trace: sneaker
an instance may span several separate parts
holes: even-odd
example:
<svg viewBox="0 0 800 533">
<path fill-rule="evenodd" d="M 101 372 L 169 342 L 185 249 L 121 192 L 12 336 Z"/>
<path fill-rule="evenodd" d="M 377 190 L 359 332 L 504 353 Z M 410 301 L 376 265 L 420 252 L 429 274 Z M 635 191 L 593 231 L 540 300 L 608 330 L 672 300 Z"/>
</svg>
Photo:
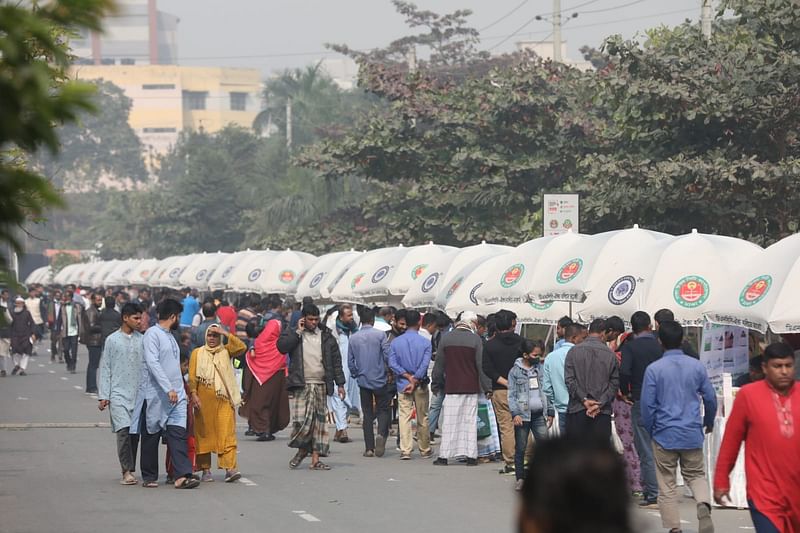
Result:
<svg viewBox="0 0 800 533">
<path fill-rule="evenodd" d="M 386 438 L 381 435 L 377 435 L 375 442 L 375 446 L 374 455 L 378 457 L 382 457 L 385 453 Z"/>
<path fill-rule="evenodd" d="M 411 454 L 402 453 L 400 459 L 403 460 L 410 460 L 412 459 Z"/>
<path fill-rule="evenodd" d="M 20 370 L 20 367 L 16 365 L 12 371 L 12 375 L 16 375 Z"/>
<path fill-rule="evenodd" d="M 448 465 L 448 461 L 446 458 L 442 458 L 440 457 L 433 461 L 433 465 L 438 466 L 446 466 Z"/>
<path fill-rule="evenodd" d="M 713 523 L 711 519 L 711 512 L 710 505 L 705 503 L 697 503 L 697 514 L 699 521 L 698 533 L 714 533 L 714 527 Z"/>
<path fill-rule="evenodd" d="M 212 475 L 211 472 L 203 472 L 203 473 L 199 479 L 203 482 L 213 482 L 214 480 Z"/>
<path fill-rule="evenodd" d="M 373 450 L 367 450 L 363 453 L 363 457 L 367 457 L 370 458 L 375 456 L 375 454 Z"/>
<path fill-rule="evenodd" d="M 639 508 L 644 509 L 657 509 L 658 505 L 657 500 L 651 499 L 643 499 L 639 504 Z"/>
<path fill-rule="evenodd" d="M 524 480 L 522 479 L 520 479 L 516 481 L 515 486 L 515 491 L 522 491 L 523 489 L 524 484 Z"/>
<path fill-rule="evenodd" d="M 27 375 L 25 371 L 24 370 L 20 370 L 18 374 L 20 376 L 25 376 Z"/>
<path fill-rule="evenodd" d="M 512 465 L 506 465 L 501 469 L 499 470 L 499 474 L 504 475 L 514 475 L 515 473 L 515 467 Z"/>
<path fill-rule="evenodd" d="M 431 450 L 427 451 L 429 452 L 423 453 L 421 451 L 421 457 L 425 459 L 431 458 L 433 455 L 433 451 Z"/>
<path fill-rule="evenodd" d="M 478 464 L 477 458 L 467 458 L 466 462 L 466 466 L 477 466 Z"/>
<path fill-rule="evenodd" d="M 226 483 L 230 483 L 234 482 L 238 480 L 242 477 L 240 472 L 239 471 L 235 471 L 228 470 L 226 473 L 225 481 Z"/>
<path fill-rule="evenodd" d="M 257 434 L 255 431 L 248 427 L 244 434 L 246 436 L 256 436 Z"/>
</svg>

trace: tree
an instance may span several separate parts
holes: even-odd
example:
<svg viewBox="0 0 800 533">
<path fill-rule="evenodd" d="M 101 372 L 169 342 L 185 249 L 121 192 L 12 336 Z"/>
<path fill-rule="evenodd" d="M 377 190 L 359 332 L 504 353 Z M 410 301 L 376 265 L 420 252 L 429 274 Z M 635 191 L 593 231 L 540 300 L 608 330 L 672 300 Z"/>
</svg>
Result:
<svg viewBox="0 0 800 533">
<path fill-rule="evenodd" d="M 68 80 L 65 73 L 70 61 L 65 37 L 75 28 L 82 27 L 100 32 L 102 18 L 113 11 L 113 2 L 109 0 L 58 0 L 43 5 L 22 3 L 0 5 L 0 101 L 2 105 L 0 116 L 0 243 L 8 243 L 19 252 L 22 248 L 16 231 L 26 223 L 41 218 L 48 208 L 63 205 L 60 197 L 48 180 L 28 167 L 28 159 L 43 148 L 57 154 L 59 147 L 56 125 L 75 122 L 81 113 L 93 109 L 90 101 L 92 86 Z M 0 257 L 0 272 L 6 269 L 6 257 Z"/>
</svg>

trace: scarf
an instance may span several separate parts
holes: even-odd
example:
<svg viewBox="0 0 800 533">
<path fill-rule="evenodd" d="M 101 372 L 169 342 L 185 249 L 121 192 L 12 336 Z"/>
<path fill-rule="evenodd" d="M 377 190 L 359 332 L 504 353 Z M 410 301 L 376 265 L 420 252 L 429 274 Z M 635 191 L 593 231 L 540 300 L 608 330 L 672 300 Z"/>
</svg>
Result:
<svg viewBox="0 0 800 533">
<path fill-rule="evenodd" d="M 255 340 L 253 350 L 249 350 L 246 356 L 246 360 L 248 367 L 258 383 L 262 385 L 267 381 L 275 374 L 286 367 L 286 356 L 278 351 L 276 344 L 281 332 L 281 320 L 269 320 L 263 330 Z"/>
<path fill-rule="evenodd" d="M 348 337 L 352 334 L 358 331 L 358 325 L 353 321 L 349 322 L 351 323 L 346 324 L 342 322 L 337 318 L 336 321 L 336 327 L 339 332 L 344 334 L 348 336 Z"/>
<path fill-rule="evenodd" d="M 474 324 L 471 322 L 457 322 L 455 325 L 455 329 L 467 331 L 469 331 L 473 333 L 477 333 Z"/>
<path fill-rule="evenodd" d="M 242 402 L 238 383 L 235 378 L 230 356 L 227 350 L 221 342 L 217 347 L 211 348 L 208 344 L 208 334 L 210 329 L 219 324 L 212 324 L 206 331 L 206 344 L 198 349 L 196 355 L 197 359 L 196 374 L 198 382 L 206 386 L 214 388 L 217 397 L 227 399 L 234 408 L 238 407 Z"/>
</svg>

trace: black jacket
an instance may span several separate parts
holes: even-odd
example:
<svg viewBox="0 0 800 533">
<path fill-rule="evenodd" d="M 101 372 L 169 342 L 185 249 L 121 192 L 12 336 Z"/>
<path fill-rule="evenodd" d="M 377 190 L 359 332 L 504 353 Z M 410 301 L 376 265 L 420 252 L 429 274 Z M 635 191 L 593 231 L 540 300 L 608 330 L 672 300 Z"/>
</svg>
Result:
<svg viewBox="0 0 800 533">
<path fill-rule="evenodd" d="M 620 389 L 624 395 L 630 395 L 634 401 L 639 401 L 641 397 L 642 386 L 646 368 L 653 362 L 661 358 L 664 350 L 658 340 L 651 334 L 627 340 L 621 348 Z"/>
<path fill-rule="evenodd" d="M 277 349 L 282 353 L 289 355 L 289 363 L 287 383 L 287 390 L 292 391 L 302 389 L 306 386 L 304 372 L 303 352 L 301 336 L 294 330 L 288 327 L 283 329 L 277 343 Z M 330 330 L 321 326 L 322 360 L 325 373 L 326 391 L 328 396 L 334 394 L 334 384 L 338 386 L 345 386 L 345 377 L 342 366 L 342 360 L 337 339 Z"/>
<path fill-rule="evenodd" d="M 490 378 L 492 383 L 492 390 L 507 390 L 507 387 L 499 384 L 497 380 L 501 377 L 507 380 L 508 376 L 516 361 L 522 354 L 522 350 L 521 346 L 523 341 L 522 337 L 512 331 L 497 333 L 492 339 L 485 343 L 484 348 L 482 364 L 484 374 Z"/>
<path fill-rule="evenodd" d="M 90 304 L 86 309 L 86 327 L 84 340 L 86 345 L 89 347 L 99 347 L 103 345 L 103 340 L 99 309 L 92 304 Z"/>
<path fill-rule="evenodd" d="M 101 314 L 99 319 L 103 344 L 105 342 L 106 338 L 120 328 L 122 323 L 121 316 L 114 308 L 105 308 Z"/>
</svg>

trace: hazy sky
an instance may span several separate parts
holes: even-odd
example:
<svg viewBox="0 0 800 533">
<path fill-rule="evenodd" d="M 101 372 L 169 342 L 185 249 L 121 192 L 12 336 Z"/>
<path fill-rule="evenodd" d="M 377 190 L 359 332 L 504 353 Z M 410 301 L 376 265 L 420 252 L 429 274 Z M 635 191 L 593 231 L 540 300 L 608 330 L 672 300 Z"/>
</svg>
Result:
<svg viewBox="0 0 800 533">
<path fill-rule="evenodd" d="M 158 9 L 179 16 L 178 43 L 179 63 L 186 65 L 214 65 L 258 68 L 265 73 L 308 64 L 322 57 L 336 57 L 325 53 L 324 42 L 345 43 L 356 49 L 379 47 L 409 33 L 401 16 L 395 12 L 389 0 L 164 0 L 158 0 Z M 617 33 L 630 37 L 642 30 L 660 25 L 677 25 L 687 18 L 698 21 L 701 0 L 561 0 L 564 14 L 579 13 L 564 26 L 563 37 L 568 42 L 568 58 L 581 59 L 577 49 L 584 44 L 599 46 L 606 36 Z M 516 40 L 550 40 L 551 22 L 531 20 L 538 14 L 547 15 L 552 12 L 552 0 L 415 0 L 419 7 L 441 13 L 463 8 L 472 10 L 471 25 L 481 30 L 482 47 L 497 52 L 512 51 Z M 486 27 L 521 5 L 516 12 L 490 27 Z"/>
</svg>

